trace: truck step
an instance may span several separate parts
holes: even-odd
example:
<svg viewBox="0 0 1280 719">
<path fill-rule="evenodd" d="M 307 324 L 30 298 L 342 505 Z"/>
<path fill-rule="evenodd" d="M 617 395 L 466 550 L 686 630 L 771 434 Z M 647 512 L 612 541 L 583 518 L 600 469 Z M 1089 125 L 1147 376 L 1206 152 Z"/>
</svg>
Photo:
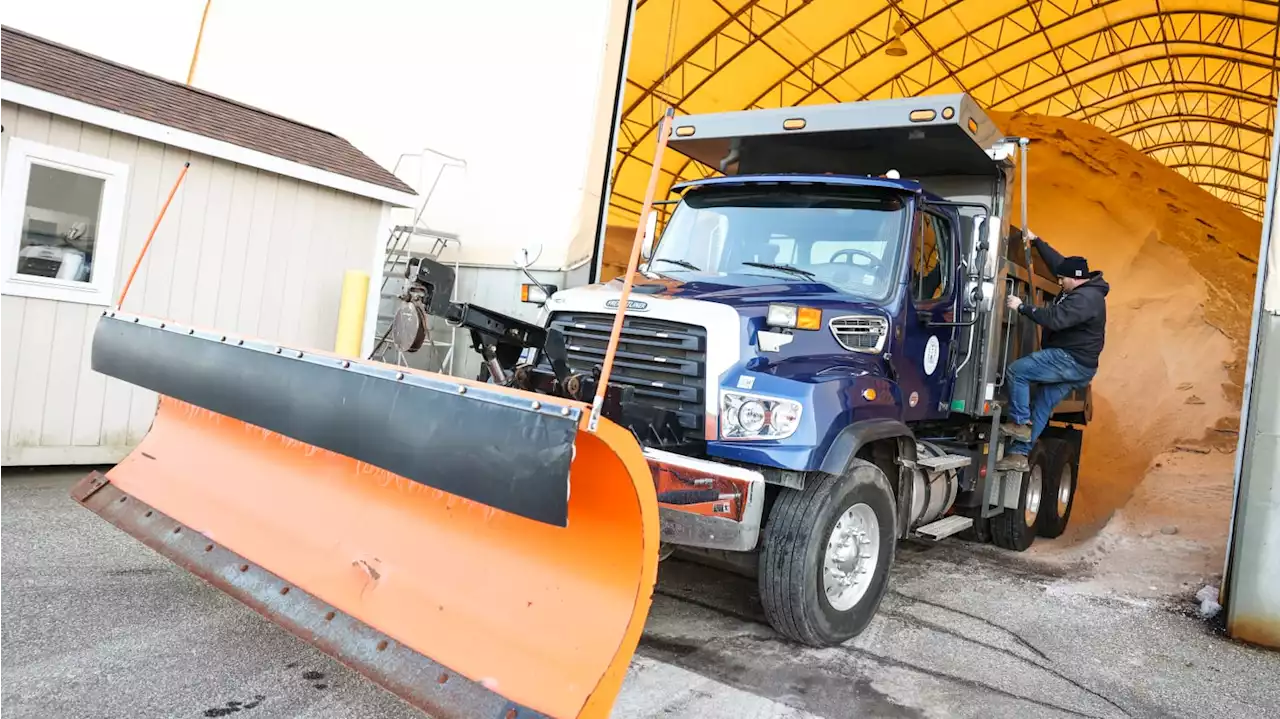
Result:
<svg viewBox="0 0 1280 719">
<path fill-rule="evenodd" d="M 935 541 L 944 539 L 970 528 L 973 524 L 973 519 L 969 517 L 960 515 L 950 515 L 918 528 L 915 532 Z"/>
<path fill-rule="evenodd" d="M 917 464 L 926 468 L 934 472 L 938 472 L 952 470 L 967 466 L 971 464 L 971 457 L 963 455 L 948 454 L 936 457 L 925 457 L 917 459 Z"/>
</svg>

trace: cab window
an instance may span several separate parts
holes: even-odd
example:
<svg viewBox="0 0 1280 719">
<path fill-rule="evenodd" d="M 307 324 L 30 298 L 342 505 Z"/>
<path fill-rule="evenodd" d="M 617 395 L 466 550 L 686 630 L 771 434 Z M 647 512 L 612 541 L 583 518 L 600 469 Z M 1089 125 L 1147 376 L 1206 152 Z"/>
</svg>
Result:
<svg viewBox="0 0 1280 719">
<path fill-rule="evenodd" d="M 953 246 L 952 225 L 947 219 L 936 213 L 925 211 L 918 216 L 913 239 L 912 289 L 915 301 L 926 303 L 942 299 L 946 295 L 953 266 L 952 250 Z"/>
</svg>

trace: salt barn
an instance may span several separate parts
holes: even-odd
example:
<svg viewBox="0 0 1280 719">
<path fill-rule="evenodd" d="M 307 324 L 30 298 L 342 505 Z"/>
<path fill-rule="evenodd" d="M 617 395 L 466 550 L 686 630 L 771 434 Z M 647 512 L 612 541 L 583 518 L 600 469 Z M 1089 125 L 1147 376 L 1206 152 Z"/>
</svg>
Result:
<svg viewBox="0 0 1280 719">
<path fill-rule="evenodd" d="M 635 4 L 629 63 L 619 94 L 600 277 L 622 274 L 650 169 L 662 111 L 669 103 L 678 115 L 795 107 L 794 118 L 832 103 L 966 93 L 986 109 L 1005 135 L 1029 137 L 1028 220 L 1031 228 L 1055 246 L 1085 256 L 1109 281 L 1107 345 L 1093 387 L 1093 416 L 1085 436 L 1070 527 L 1063 541 L 1033 545 L 1026 553 L 1062 566 L 1086 561 L 1117 587 L 1151 595 L 1223 571 L 1231 522 L 1248 518 L 1250 569 L 1235 577 L 1249 586 L 1250 607 L 1269 606 L 1270 630 L 1248 621 L 1248 631 L 1280 644 L 1280 609 L 1274 602 L 1280 591 L 1258 562 L 1275 562 L 1280 512 L 1275 497 L 1274 415 L 1261 415 L 1263 465 L 1243 471 L 1246 487 L 1235 487 L 1244 392 L 1257 340 L 1250 326 L 1275 322 L 1255 293 L 1265 253 L 1263 221 L 1276 221 L 1266 204 L 1273 168 L 1280 66 L 1280 3 L 1266 1 L 1221 2 L 922 0 L 879 3 L 783 0 L 733 2 L 641 0 Z M 676 184 L 719 174 L 718 168 L 667 152 L 657 177 L 658 198 Z M 672 205 L 659 205 L 652 220 L 657 229 L 666 224 Z M 1280 406 L 1274 388 L 1267 397 L 1259 407 Z"/>
</svg>

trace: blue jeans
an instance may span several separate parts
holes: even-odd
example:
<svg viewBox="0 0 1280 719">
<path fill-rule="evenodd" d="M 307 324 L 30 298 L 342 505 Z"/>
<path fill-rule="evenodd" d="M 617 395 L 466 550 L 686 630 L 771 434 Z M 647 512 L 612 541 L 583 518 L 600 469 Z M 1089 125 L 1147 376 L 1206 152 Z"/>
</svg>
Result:
<svg viewBox="0 0 1280 719">
<path fill-rule="evenodd" d="M 1008 453 L 1027 455 L 1047 424 L 1054 408 L 1074 389 L 1086 387 L 1097 372 L 1096 368 L 1087 368 L 1075 361 L 1067 351 L 1057 348 L 1049 348 L 1029 354 L 1011 363 L 1006 373 L 1009 386 L 1009 420 L 1017 424 L 1032 424 L 1032 432 L 1030 442 L 1014 441 L 1008 448 Z M 1030 386 L 1034 381 L 1038 386 L 1032 399 Z"/>
</svg>

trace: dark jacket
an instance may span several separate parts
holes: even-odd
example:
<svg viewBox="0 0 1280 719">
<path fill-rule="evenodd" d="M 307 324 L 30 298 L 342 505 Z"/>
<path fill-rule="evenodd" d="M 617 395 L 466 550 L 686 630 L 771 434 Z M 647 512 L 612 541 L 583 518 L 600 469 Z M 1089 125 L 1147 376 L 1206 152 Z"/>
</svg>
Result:
<svg viewBox="0 0 1280 719">
<path fill-rule="evenodd" d="M 1091 271 L 1086 283 L 1069 292 L 1060 292 L 1047 306 L 1038 308 L 1029 303 L 1023 303 L 1018 311 L 1043 327 L 1041 341 L 1042 348 L 1060 348 L 1066 350 L 1082 366 L 1096 369 L 1105 343 L 1106 317 L 1106 297 L 1110 288 L 1100 271 Z M 1036 237 L 1032 242 L 1051 268 L 1056 268 L 1064 257 L 1042 240 Z"/>
</svg>

